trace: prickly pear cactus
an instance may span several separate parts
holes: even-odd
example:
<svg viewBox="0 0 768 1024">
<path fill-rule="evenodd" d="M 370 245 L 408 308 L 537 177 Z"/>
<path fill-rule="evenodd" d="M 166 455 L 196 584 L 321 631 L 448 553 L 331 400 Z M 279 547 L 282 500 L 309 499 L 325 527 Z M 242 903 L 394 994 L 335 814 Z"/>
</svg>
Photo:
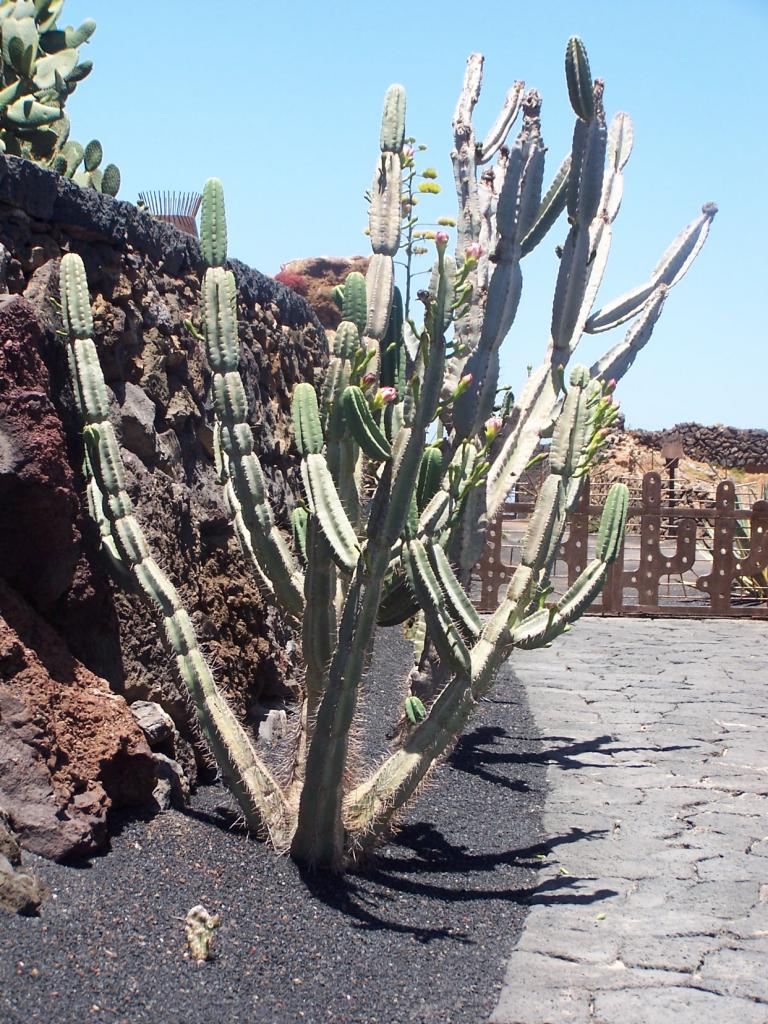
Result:
<svg viewBox="0 0 768 1024">
<path fill-rule="evenodd" d="M 42 164 L 68 177 L 74 177 L 84 154 L 79 144 L 69 139 L 70 125 L 64 109 L 67 100 L 92 69 L 92 62 L 79 60 L 79 47 L 88 42 L 97 24 L 90 18 L 78 28 L 58 28 L 64 0 L 0 0 L 0 152 L 29 159 Z M 102 171 L 98 170 L 101 146 L 96 142 L 100 153 L 93 167 L 86 167 L 87 180 L 77 182 L 115 196 L 120 184 L 119 170 L 111 164 Z"/>
<path fill-rule="evenodd" d="M 631 122 L 625 113 L 606 121 L 601 80 L 593 80 L 582 41 L 572 38 L 566 52 L 566 83 L 576 118 L 571 149 L 544 190 L 545 155 L 538 94 L 516 82 L 484 141 L 475 138 L 472 117 L 481 86 L 482 56 L 471 54 L 454 120 L 454 159 L 459 202 L 456 251 L 448 254 L 448 233 L 435 233 L 435 262 L 428 288 L 419 294 L 425 313 L 420 325 L 405 315 L 393 268 L 401 242 L 406 94 L 399 85 L 387 91 L 368 213 L 373 254 L 367 276 L 352 273 L 337 293 L 343 318 L 331 341 L 332 356 L 321 389 L 300 383 L 293 394 L 293 422 L 305 498 L 291 516 L 289 536 L 269 501 L 240 374 L 235 282 L 227 263 L 223 189 L 216 178 L 205 184 L 202 213 L 204 345 L 212 376 L 216 467 L 237 538 L 261 589 L 300 630 L 305 671 L 293 765 L 281 781 L 274 776 L 222 698 L 174 588 L 149 551 L 124 486 L 119 449 L 106 415 L 106 389 L 98 366 L 82 265 L 70 254 L 62 261 L 62 295 L 73 388 L 85 424 L 87 494 L 108 555 L 154 607 L 167 645 L 214 753 L 250 827 L 302 863 L 338 871 L 383 835 L 438 761 L 449 752 L 501 665 L 516 650 L 546 646 L 572 626 L 599 592 L 622 544 L 629 497 L 623 484 L 610 488 L 589 563 L 561 598 L 552 598 L 550 578 L 568 516 L 617 416 L 614 387 L 651 334 L 669 292 L 686 272 L 706 237 L 715 209 L 711 205 L 674 240 L 645 283 L 595 310 L 632 142 Z M 567 209 L 568 224 L 559 255 L 548 342 L 542 362 L 516 399 L 499 382 L 499 350 L 514 321 L 523 283 L 522 262 Z M 366 777 L 351 754 L 359 696 L 375 630 L 403 626 L 414 645 L 414 666 L 394 710 L 401 724 L 389 755 Z M 524 541 L 520 564 L 492 616 L 480 617 L 467 589 L 489 522 L 525 468 L 543 460 L 547 470 Z M 592 366 L 568 365 L 583 333 L 607 330 L 631 320 L 624 337 Z"/>
</svg>

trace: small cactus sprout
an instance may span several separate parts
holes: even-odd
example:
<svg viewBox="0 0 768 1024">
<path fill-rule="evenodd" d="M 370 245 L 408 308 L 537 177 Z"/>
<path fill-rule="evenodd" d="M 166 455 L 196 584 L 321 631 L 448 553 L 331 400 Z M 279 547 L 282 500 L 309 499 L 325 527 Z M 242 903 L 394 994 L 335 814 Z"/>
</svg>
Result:
<svg viewBox="0 0 768 1024">
<path fill-rule="evenodd" d="M 411 725 L 416 725 L 427 717 L 427 713 L 424 704 L 418 697 L 411 695 L 406 699 L 405 706 L 405 710 L 406 716 Z"/>
<path fill-rule="evenodd" d="M 373 253 L 366 276 L 352 272 L 334 294 L 342 313 L 321 387 L 299 382 L 293 392 L 293 432 L 303 492 L 290 517 L 273 509 L 250 423 L 246 385 L 241 378 L 236 279 L 227 266 L 227 229 L 222 185 L 214 178 L 205 185 L 202 212 L 204 350 L 212 377 L 215 466 L 236 536 L 260 591 L 298 631 L 304 665 L 294 761 L 286 775 L 276 777 L 220 692 L 178 593 L 150 551 L 133 510 L 95 343 L 85 275 L 79 256 L 66 254 L 61 267 L 62 307 L 73 393 L 83 422 L 87 495 L 108 559 L 151 606 L 207 741 L 250 829 L 302 864 L 338 872 L 380 839 L 440 760 L 447 755 L 513 651 L 546 646 L 571 627 L 598 594 L 623 542 L 628 505 L 628 488 L 616 483 L 608 493 L 590 560 L 561 597 L 554 595 L 549 578 L 586 474 L 600 457 L 618 412 L 613 389 L 649 339 L 672 287 L 681 279 L 705 241 L 715 210 L 711 204 L 675 239 L 644 284 L 593 311 L 607 261 L 633 135 L 627 114 L 606 122 L 601 79 L 592 80 L 585 47 L 572 38 L 566 54 L 566 83 L 576 119 L 571 150 L 545 191 L 540 95 L 516 82 L 485 139 L 475 137 L 472 116 L 482 80 L 482 56 L 471 54 L 454 119 L 454 168 L 458 191 L 455 255 L 444 230 L 418 232 L 433 239 L 438 253 L 429 279 L 417 292 L 420 324 L 409 311 L 410 273 L 400 294 L 394 258 L 405 247 L 409 269 L 414 235 L 414 151 L 404 134 L 405 92 L 399 85 L 387 91 L 369 207 L 369 233 Z M 522 290 L 524 260 L 567 210 L 545 355 L 518 395 L 499 385 L 501 345 L 514 323 Z M 396 739 L 384 760 L 367 772 L 353 752 L 359 701 L 376 628 L 400 628 L 413 645 L 414 661 L 395 702 Z M 469 596 L 472 573 L 482 556 L 486 530 L 525 469 L 535 461 L 545 470 L 516 571 L 492 615 L 482 619 Z M 600 333 L 627 322 L 627 334 L 590 368 L 571 358 L 584 333 Z M 217 919 L 198 906 L 188 916 L 188 942 L 194 959 L 206 960 Z"/>
<path fill-rule="evenodd" d="M 220 925 L 220 914 L 210 914 L 203 905 L 199 904 L 190 909 L 186 915 L 185 922 L 186 941 L 189 955 L 196 963 L 201 964 L 212 958 L 212 946 L 216 930 Z"/>
</svg>

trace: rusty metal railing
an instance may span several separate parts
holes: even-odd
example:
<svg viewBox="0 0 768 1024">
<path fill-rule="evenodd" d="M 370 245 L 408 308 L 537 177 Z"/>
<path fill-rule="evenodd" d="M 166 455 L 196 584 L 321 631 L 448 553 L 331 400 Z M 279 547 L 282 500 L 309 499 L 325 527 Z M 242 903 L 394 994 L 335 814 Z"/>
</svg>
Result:
<svg viewBox="0 0 768 1024">
<path fill-rule="evenodd" d="M 684 505 L 668 498 L 667 485 L 659 473 L 651 472 L 643 476 L 641 493 L 631 498 L 628 516 L 628 528 L 620 554 L 609 571 L 603 593 L 589 611 L 604 615 L 718 616 L 768 619 L 768 501 L 760 500 L 747 508 L 739 506 L 736 484 L 729 480 L 719 482 L 712 499 Z M 474 588 L 482 611 L 494 610 L 518 563 L 527 521 L 534 501 L 508 502 L 495 522 L 489 525 L 486 546 L 475 575 Z M 571 514 L 551 579 L 554 594 L 562 593 L 575 580 L 592 555 L 601 505 L 592 503 L 587 480 L 577 507 Z"/>
<path fill-rule="evenodd" d="M 197 193 L 183 193 L 163 191 L 139 192 L 139 200 L 156 219 L 161 220 L 174 226 L 179 230 L 196 238 L 198 237 L 196 218 L 201 202 L 201 195 Z"/>
</svg>

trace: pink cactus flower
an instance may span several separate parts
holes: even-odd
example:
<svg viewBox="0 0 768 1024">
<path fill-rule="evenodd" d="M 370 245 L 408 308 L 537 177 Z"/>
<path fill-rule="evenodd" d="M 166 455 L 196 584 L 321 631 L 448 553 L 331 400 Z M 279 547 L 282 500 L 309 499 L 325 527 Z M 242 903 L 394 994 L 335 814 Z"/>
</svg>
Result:
<svg viewBox="0 0 768 1024">
<path fill-rule="evenodd" d="M 499 416 L 491 416 L 485 423 L 485 436 L 486 442 L 492 441 L 497 435 L 501 429 L 503 422 Z"/>
<path fill-rule="evenodd" d="M 478 243 L 472 243 L 465 248 L 465 258 L 475 260 L 479 259 L 483 252 L 482 246 Z"/>
<path fill-rule="evenodd" d="M 392 386 L 386 386 L 379 389 L 379 392 L 385 405 L 397 400 L 397 390 Z"/>
<path fill-rule="evenodd" d="M 435 241 L 438 248 L 445 248 L 447 245 L 449 240 L 449 236 L 447 232 L 443 231 L 437 231 L 435 234 Z"/>
<path fill-rule="evenodd" d="M 374 372 L 366 373 L 362 379 L 362 386 L 364 390 L 368 388 L 374 384 L 377 380 L 377 376 Z"/>
</svg>

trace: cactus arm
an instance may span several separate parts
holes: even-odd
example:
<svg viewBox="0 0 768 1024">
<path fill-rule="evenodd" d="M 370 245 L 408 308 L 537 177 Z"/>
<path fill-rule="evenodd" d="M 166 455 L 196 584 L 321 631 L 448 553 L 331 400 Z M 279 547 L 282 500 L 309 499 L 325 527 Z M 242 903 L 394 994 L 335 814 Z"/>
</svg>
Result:
<svg viewBox="0 0 768 1024">
<path fill-rule="evenodd" d="M 700 216 L 690 223 L 669 246 L 652 272 L 651 279 L 658 283 L 666 285 L 671 288 L 685 275 L 706 240 L 712 221 L 717 212 L 717 206 L 713 203 L 705 203 L 702 208 Z"/>
<path fill-rule="evenodd" d="M 67 343 L 66 350 L 68 369 L 76 407 L 80 420 L 85 424 L 92 422 L 97 423 L 106 418 L 107 409 L 100 401 L 102 394 L 101 390 L 85 393 L 84 388 L 95 378 L 98 356 L 90 340 L 93 330 L 93 323 L 87 287 L 77 265 L 70 261 L 62 263 L 61 274 L 70 302 L 61 306 L 61 311 L 65 332 L 72 338 L 86 342 L 76 349 L 74 342 Z M 100 542 L 118 579 L 124 580 L 128 573 L 114 539 L 110 522 L 103 510 L 103 496 L 97 481 L 86 448 L 83 459 L 83 469 L 89 513 L 99 529 Z M 89 364 L 92 372 L 87 372 Z"/>
<path fill-rule="evenodd" d="M 425 719 L 404 734 L 401 747 L 388 756 L 369 778 L 350 791 L 344 805 L 345 819 L 353 842 L 364 849 L 372 845 L 387 830 L 398 811 L 413 795 L 435 765 L 450 749 L 463 729 L 474 708 L 477 698 L 487 692 L 498 668 L 512 650 L 511 639 L 505 624 L 497 628 L 496 622 L 491 620 L 470 652 L 471 673 L 451 676 L 430 708 Z"/>
<path fill-rule="evenodd" d="M 627 115 L 621 114 L 613 119 L 605 144 L 609 157 L 604 173 L 598 217 L 589 225 L 578 222 L 578 217 L 588 214 L 594 201 L 594 186 L 583 188 L 578 179 L 584 170 L 586 138 L 590 125 L 578 120 L 575 128 L 568 187 L 570 209 L 577 221 L 570 230 L 563 253 L 555 291 L 550 345 L 541 366 L 531 373 L 499 438 L 497 450 L 488 473 L 487 494 L 487 513 L 490 520 L 497 515 L 509 492 L 535 452 L 543 429 L 551 422 L 557 405 L 559 386 L 556 368 L 565 364 L 575 348 L 590 312 L 606 266 L 612 238 L 611 224 L 619 210 L 622 187 L 622 171 L 631 153 L 632 127 Z M 595 122 L 599 125 L 602 118 L 602 85 L 596 82 Z M 598 153 L 604 143 L 593 135 L 593 149 Z M 595 161 L 591 159 L 589 171 L 593 173 Z"/>
<path fill-rule="evenodd" d="M 483 57 L 478 53 L 473 53 L 468 57 L 462 87 L 453 118 L 454 148 L 451 154 L 459 206 L 457 251 L 463 255 L 469 245 L 480 240 L 480 216 L 476 174 L 476 157 L 477 147 L 472 120 L 473 110 L 479 98 L 482 81 Z"/>
<path fill-rule="evenodd" d="M 459 436 L 468 437 L 477 432 L 492 410 L 499 374 L 499 349 L 515 318 L 522 288 L 522 275 L 520 269 L 521 241 L 539 204 L 544 155 L 540 129 L 540 98 L 534 90 L 527 94 L 523 105 L 525 112 L 523 126 L 511 151 L 499 197 L 496 215 L 497 240 L 493 256 L 495 265 L 490 281 L 479 340 L 466 365 L 466 371 L 472 374 L 472 384 L 456 400 L 453 407 L 453 423 Z"/>
<path fill-rule="evenodd" d="M 380 149 L 385 156 L 388 152 L 400 153 L 404 142 L 406 107 L 406 92 L 402 85 L 395 83 L 389 87 L 385 95 L 380 132 Z"/>
<path fill-rule="evenodd" d="M 521 246 L 521 256 L 525 256 L 537 246 L 555 222 L 565 208 L 566 203 L 568 180 L 572 157 L 568 154 L 558 170 L 550 186 L 541 202 L 533 222 L 522 241 Z"/>
<path fill-rule="evenodd" d="M 475 639 L 482 633 L 482 624 L 479 616 L 455 574 L 442 547 L 438 544 L 428 543 L 427 548 L 431 565 L 441 589 L 445 596 L 451 618 L 460 624 L 465 634 Z"/>
<path fill-rule="evenodd" d="M 384 627 L 389 627 L 403 623 L 419 611 L 419 605 L 406 581 L 405 576 L 401 573 L 394 576 L 389 584 L 384 586 L 377 614 L 377 625 Z"/>
<path fill-rule="evenodd" d="M 520 614 L 529 602 L 534 582 L 554 547 L 550 534 L 555 527 L 561 532 L 565 521 L 557 515 L 557 501 L 563 502 L 568 475 L 577 469 L 585 442 L 583 404 L 586 399 L 589 375 L 580 367 L 572 375 L 572 399 L 561 415 L 553 442 L 557 447 L 548 495 L 541 496 L 525 542 L 522 568 L 514 576 L 506 599 L 478 635 L 466 667 L 450 677 L 423 720 L 406 732 L 402 747 L 389 756 L 370 778 L 349 793 L 344 810 L 349 832 L 364 846 L 371 844 L 389 825 L 394 814 L 413 794 L 439 758 L 448 751 L 463 728 L 476 702 L 490 690 L 496 671 L 515 646 L 541 645 L 565 629 L 596 595 L 602 585 L 608 564 L 615 559 L 623 538 L 629 492 L 623 484 L 612 487 L 602 518 L 596 546 L 596 557 L 553 610 L 538 611 L 526 618 Z"/>
<path fill-rule="evenodd" d="M 351 361 L 360 347 L 356 326 L 350 321 L 342 321 L 336 335 L 340 354 L 332 357 L 326 372 L 321 403 L 321 420 L 326 440 L 327 463 L 344 509 L 352 524 L 358 526 L 360 517 L 359 447 L 347 431 L 341 403 L 341 397 L 349 383 L 351 372 Z"/>
<path fill-rule="evenodd" d="M 557 384 L 551 367 L 545 363 L 530 375 L 518 400 L 503 437 L 501 445 L 490 466 L 487 485 L 487 513 L 489 520 L 495 518 L 511 489 L 529 462 L 539 443 L 542 428 L 550 419 L 557 400 Z"/>
<path fill-rule="evenodd" d="M 224 504 L 232 520 L 233 526 L 241 551 L 248 562 L 257 588 L 262 597 L 269 601 L 275 601 L 275 592 L 272 582 L 266 574 L 252 546 L 250 532 L 243 518 L 243 511 L 233 485 L 230 473 L 230 462 L 220 443 L 221 426 L 217 422 L 214 426 L 214 447 L 217 453 L 216 459 L 219 482 L 223 485 Z"/>
<path fill-rule="evenodd" d="M 384 578 L 389 568 L 390 548 L 402 529 L 409 504 L 407 498 L 415 488 L 426 421 L 424 412 L 417 430 L 403 429 L 400 434 L 406 437 L 393 480 L 389 504 L 380 531 L 372 538 L 352 577 L 344 606 L 336 650 L 329 669 L 327 686 L 318 712 L 317 723 L 307 757 L 306 780 L 300 799 L 298 827 L 292 844 L 292 855 L 298 860 L 336 869 L 343 863 L 345 828 L 342 811 L 344 797 L 342 783 L 351 726 L 354 717 L 359 683 L 375 626 Z M 439 371 L 427 374 L 425 391 L 435 410 L 439 386 Z"/>
<path fill-rule="evenodd" d="M 420 514 L 424 512 L 427 506 L 437 493 L 440 488 L 442 477 L 443 454 L 439 447 L 430 446 L 425 449 L 420 463 L 416 494 L 417 508 Z"/>
<path fill-rule="evenodd" d="M 238 371 L 239 353 L 236 313 L 236 288 L 233 274 L 222 267 L 226 257 L 226 224 L 222 186 L 218 179 L 209 179 L 203 190 L 201 249 L 208 265 L 202 286 L 206 354 L 213 376 L 214 412 L 220 425 L 220 445 L 227 458 L 234 503 L 249 534 L 250 546 L 260 564 L 262 575 L 269 578 L 276 597 L 289 617 L 299 618 L 303 609 L 303 577 L 286 540 L 276 526 L 267 495 L 263 471 L 254 450 L 254 440 L 248 417 L 247 397 Z"/>
<path fill-rule="evenodd" d="M 307 546 L 307 541 L 308 525 L 310 516 L 307 510 L 304 506 L 296 506 L 291 513 L 291 530 L 294 549 L 298 554 L 303 564 L 306 565 L 308 561 Z"/>
<path fill-rule="evenodd" d="M 405 126 L 405 92 L 402 86 L 393 85 L 388 90 L 385 98 L 380 137 L 381 157 L 372 189 L 369 225 L 373 252 L 366 276 L 367 309 L 364 334 L 367 338 L 377 343 L 385 338 L 394 295 L 394 268 L 393 257 L 399 249 L 401 215 L 401 164 L 400 155 L 403 145 Z M 378 359 L 378 345 L 371 345 L 370 349 Z"/>
<path fill-rule="evenodd" d="M 92 328 L 84 269 L 79 256 L 69 253 L 62 259 L 61 288 L 65 319 L 76 375 L 73 385 L 82 398 L 84 417 L 84 437 L 90 465 L 93 469 L 103 501 L 103 510 L 123 564 L 128 570 L 144 598 L 150 602 L 162 620 L 164 642 L 176 660 L 178 671 L 194 704 L 200 725 L 222 772 L 236 796 L 250 828 L 266 828 L 277 847 L 286 847 L 290 825 L 287 804 L 279 785 L 257 756 L 247 735 L 222 698 L 202 654 L 190 620 L 171 581 L 152 558 L 126 489 L 122 461 L 113 428 L 107 417 L 107 393 L 93 342 L 87 335 Z"/>
<path fill-rule="evenodd" d="M 310 515 L 307 524 L 306 542 L 307 562 L 305 577 L 305 610 L 302 626 L 302 652 L 305 668 L 304 697 L 300 718 L 298 743 L 291 787 L 295 794 L 304 783 L 307 752 L 311 743 L 318 708 L 327 684 L 329 667 L 338 640 L 336 614 L 336 599 L 337 576 L 330 547 L 314 515 Z"/>
<path fill-rule="evenodd" d="M 521 108 L 524 85 L 523 81 L 516 81 L 508 91 L 501 109 L 494 123 L 476 152 L 475 158 L 477 164 L 484 164 L 489 162 L 493 159 L 504 144 Z"/>
<path fill-rule="evenodd" d="M 615 560 L 623 543 L 628 507 L 629 492 L 624 484 L 613 484 L 609 490 L 603 511 L 596 541 L 595 558 L 591 561 L 565 593 L 562 598 L 549 609 L 542 609 L 522 620 L 510 633 L 514 646 L 529 649 L 543 646 L 550 643 L 584 612 L 601 590 L 609 567 Z"/>
<path fill-rule="evenodd" d="M 565 64 L 568 92 L 572 107 L 579 118 L 587 122 L 593 119 L 595 111 L 592 80 L 588 58 L 584 44 L 578 37 L 574 36 L 569 39 L 566 50 Z"/>
<path fill-rule="evenodd" d="M 207 181 L 203 191 L 201 210 L 201 224 L 200 239 L 201 251 L 204 261 L 209 268 L 224 267 L 227 259 L 227 231 L 223 187 L 220 179 L 212 178 Z"/>
<path fill-rule="evenodd" d="M 392 257 L 383 253 L 376 253 L 370 259 L 368 270 L 366 275 L 367 311 L 365 330 L 365 337 L 378 341 L 385 337 L 394 293 L 394 273 Z"/>
<path fill-rule="evenodd" d="M 371 460 L 380 462 L 389 460 L 392 456 L 391 445 L 377 424 L 371 412 L 367 399 L 359 387 L 354 385 L 346 387 L 340 399 L 346 425 L 363 452 Z"/>
<path fill-rule="evenodd" d="M 613 301 L 591 315 L 584 326 L 587 333 L 598 333 L 619 325 L 639 313 L 651 295 L 661 286 L 671 288 L 683 277 L 700 251 L 706 239 L 717 208 L 713 203 L 703 205 L 701 215 L 683 229 L 666 251 L 654 269 L 649 281 Z"/>
<path fill-rule="evenodd" d="M 355 532 L 345 512 L 324 457 L 320 454 L 308 454 L 302 465 L 302 477 L 311 510 L 316 517 L 336 561 L 340 568 L 353 572 L 360 555 L 360 549 Z"/>
<path fill-rule="evenodd" d="M 589 294 L 589 287 L 596 276 L 595 260 L 592 256 L 594 245 L 594 233 L 591 229 L 599 208 L 604 177 L 607 132 L 602 104 L 602 83 L 597 81 L 594 88 L 594 117 L 587 123 L 578 118 L 574 131 L 567 201 L 568 211 L 572 225 L 563 249 L 556 288 L 551 329 L 552 345 L 559 350 L 572 350 L 583 329 L 585 299 Z"/>
<path fill-rule="evenodd" d="M 469 653 L 463 641 L 459 630 L 451 617 L 445 597 L 429 560 L 426 548 L 419 540 L 412 540 L 406 546 L 403 552 L 403 562 L 411 589 L 424 613 L 429 634 L 441 659 L 450 663 L 455 671 L 467 672 L 469 668 Z"/>
<path fill-rule="evenodd" d="M 386 335 L 381 345 L 379 381 L 381 385 L 395 387 L 398 396 L 398 400 L 402 400 L 406 381 L 406 352 L 403 334 L 404 316 L 402 296 L 399 289 L 395 286 L 391 311 Z M 388 437 L 392 438 L 396 432 L 391 425 L 392 413 L 387 410 L 385 415 Z"/>
<path fill-rule="evenodd" d="M 593 334 L 612 329 L 637 315 L 643 308 L 655 290 L 657 286 L 652 279 L 625 293 L 615 300 L 607 304 L 590 316 L 585 325 L 585 332 Z"/>
<path fill-rule="evenodd" d="M 388 151 L 382 154 L 381 163 L 377 168 L 371 190 L 371 199 L 369 211 L 369 230 L 373 252 L 394 258 L 397 253 L 400 245 L 400 233 L 402 212 L 401 197 L 401 164 L 399 152 Z"/>
<path fill-rule="evenodd" d="M 366 283 L 364 275 L 359 272 L 353 271 L 347 276 L 344 286 L 342 313 L 342 322 L 351 322 L 357 329 L 358 335 L 362 336 L 365 326 L 367 311 Z M 351 353 L 338 353 L 349 359 Z"/>
<path fill-rule="evenodd" d="M 660 286 L 645 307 L 641 316 L 630 326 L 623 340 L 609 350 L 592 366 L 591 373 L 599 378 L 620 380 L 632 365 L 638 353 L 649 340 L 666 300 L 668 289 L 664 286 Z"/>
<path fill-rule="evenodd" d="M 316 392 L 313 386 L 307 383 L 300 383 L 295 386 L 292 401 L 292 412 L 295 440 L 298 451 L 303 456 L 320 453 L 324 443 Z"/>
</svg>

